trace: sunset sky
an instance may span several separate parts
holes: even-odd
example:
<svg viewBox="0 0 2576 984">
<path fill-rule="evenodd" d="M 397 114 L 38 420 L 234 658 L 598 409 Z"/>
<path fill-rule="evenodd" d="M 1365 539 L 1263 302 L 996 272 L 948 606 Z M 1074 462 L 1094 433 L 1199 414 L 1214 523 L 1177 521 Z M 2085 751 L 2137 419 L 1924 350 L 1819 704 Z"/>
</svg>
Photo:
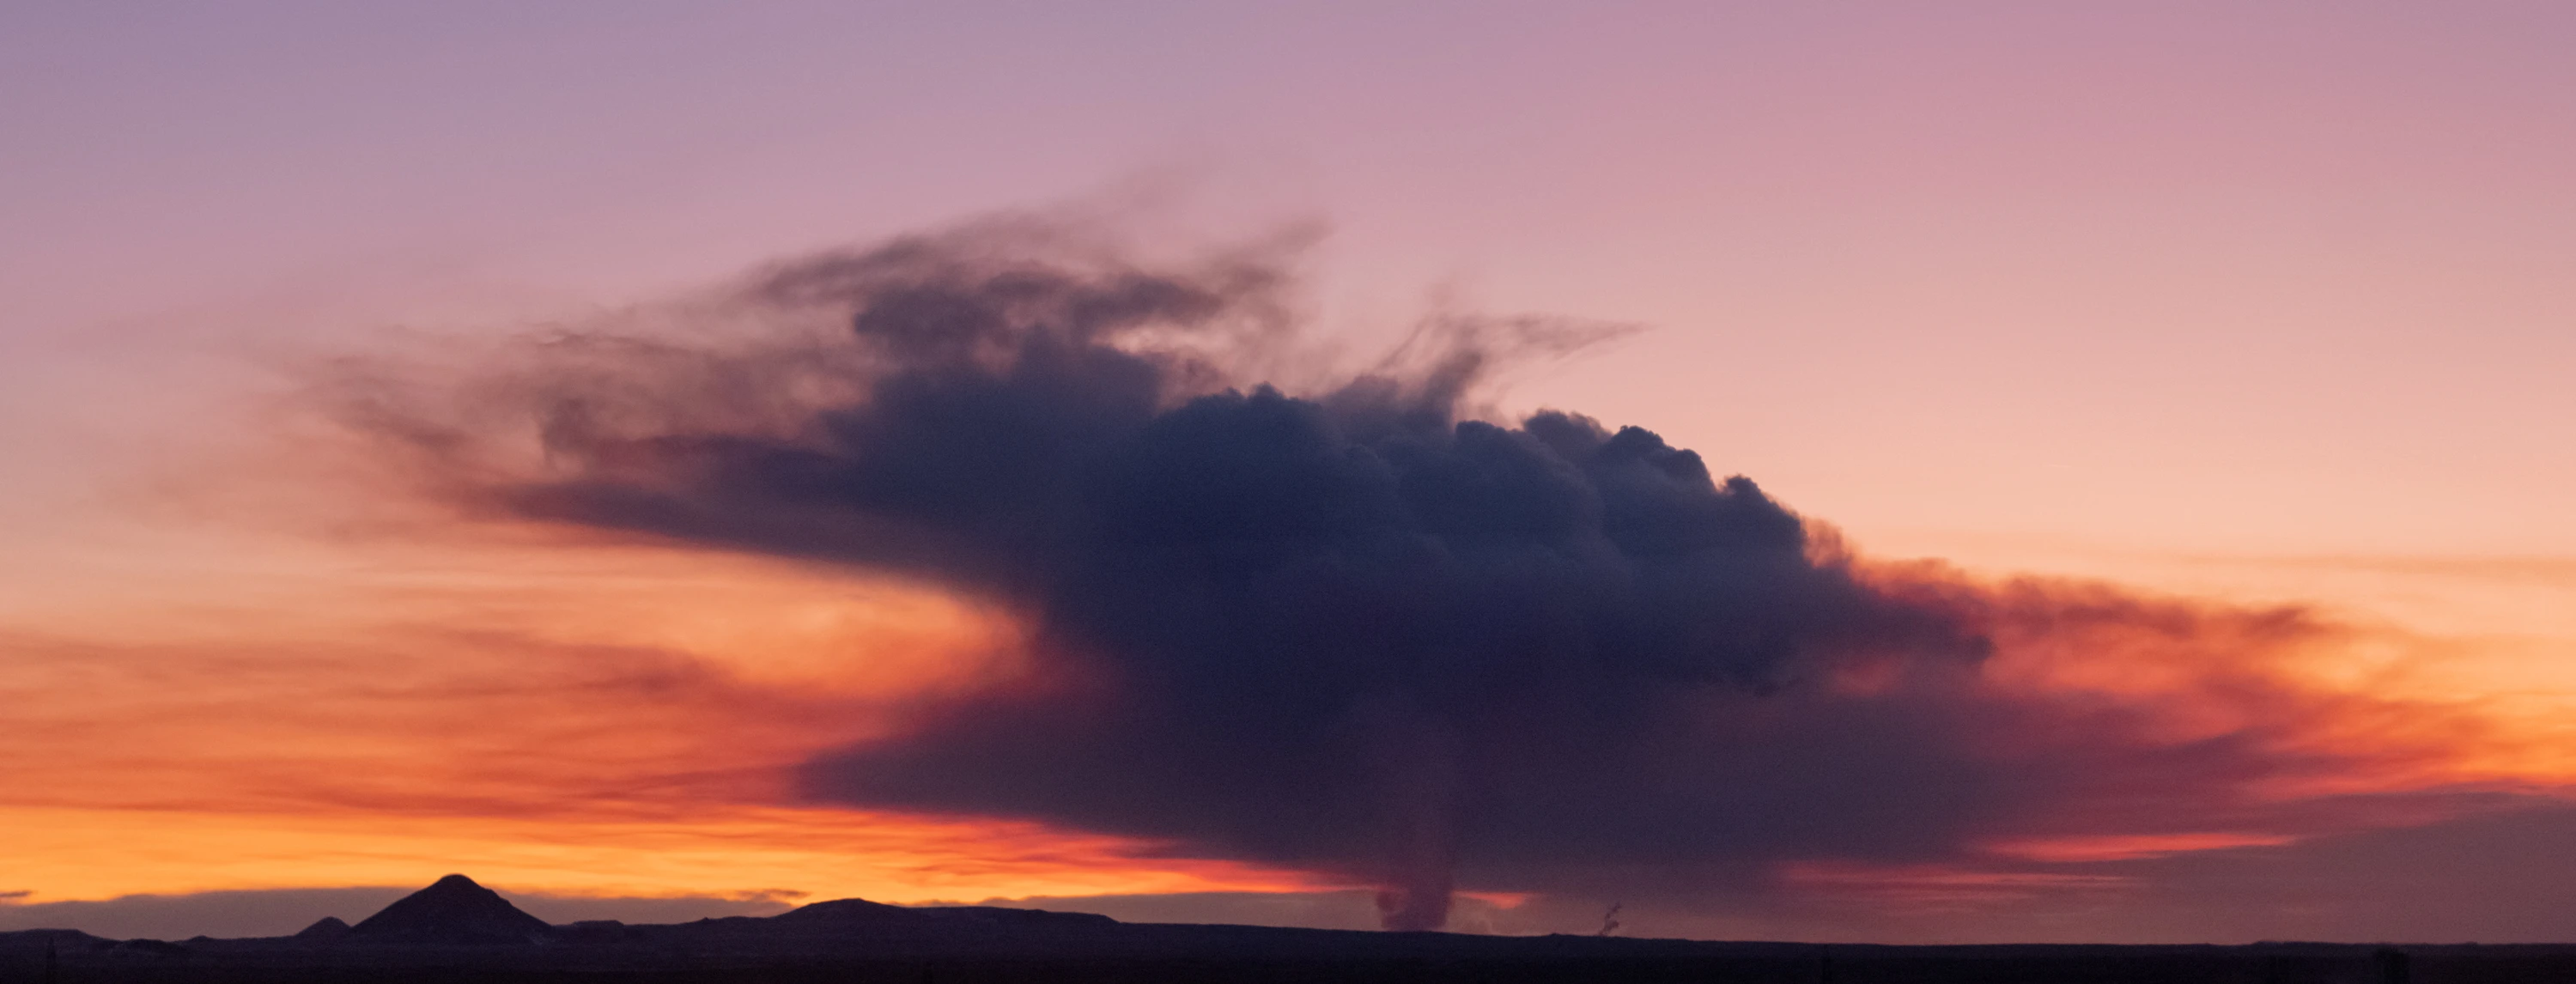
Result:
<svg viewBox="0 0 2576 984">
<path fill-rule="evenodd" d="M 1062 275 L 1081 298 L 1131 272 L 1209 285 L 1239 256 L 1269 287 L 1213 290 L 1210 309 L 1270 332 L 1158 406 L 1263 382 L 1322 406 L 1371 370 L 1419 383 L 1422 326 L 1550 325 L 1590 344 L 1495 361 L 1460 409 L 1508 427 L 1543 409 L 1645 428 L 1795 511 L 1833 588 L 1979 638 L 1975 660 L 1881 630 L 1766 686 L 1709 688 L 1708 753 L 1636 752 L 1672 784 L 1709 783 L 1726 827 L 1607 815 L 1665 840 L 1599 843 L 1545 824 L 1458 842 L 1452 930 L 1590 933 L 1612 902 L 1634 935 L 1892 941 L 2576 940 L 2576 180 L 2576 7 L 2555 3 L 842 4 L 781 3 L 12 4 L 0 17 L 0 930 L 58 924 L 114 936 L 282 933 L 462 871 L 552 918 L 684 919 L 827 899 L 1010 901 L 1144 919 L 1377 927 L 1382 882 L 1327 846 L 1303 855 L 1219 822 L 1162 836 L 1148 805 L 1021 801 L 940 735 L 962 715 L 1133 692 L 1063 652 L 1053 595 L 954 558 L 913 558 L 810 515 L 813 542 L 531 496 L 612 491 L 732 510 L 667 439 L 806 440 L 908 366 L 837 372 L 846 326 L 894 287 L 774 304 L 775 287 L 911 235 L 981 291 L 986 262 Z M 902 798 L 866 783 L 914 753 L 965 778 Z M 572 396 L 610 407 L 602 434 L 561 436 Z M 1102 350 L 1164 351 L 1150 331 Z"/>
</svg>

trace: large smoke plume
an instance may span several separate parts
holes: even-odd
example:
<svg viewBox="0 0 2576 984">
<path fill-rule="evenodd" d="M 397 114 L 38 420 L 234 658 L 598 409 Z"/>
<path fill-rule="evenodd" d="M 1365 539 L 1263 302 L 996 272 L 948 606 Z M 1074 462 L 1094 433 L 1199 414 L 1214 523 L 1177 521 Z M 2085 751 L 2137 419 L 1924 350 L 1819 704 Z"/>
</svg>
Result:
<svg viewBox="0 0 2576 984">
<path fill-rule="evenodd" d="M 1442 322 L 1379 371 L 1279 389 L 1252 375 L 1298 345 L 1282 267 L 1259 251 L 1154 267 L 1095 252 L 1026 248 L 1006 229 L 916 239 L 778 268 L 727 301 L 730 311 L 828 330 L 763 337 L 557 338 L 484 409 L 525 414 L 545 459 L 534 471 L 454 466 L 453 484 L 514 515 L 906 573 L 994 599 L 1029 621 L 1028 672 L 1002 685 L 917 706 L 899 735 L 810 760 L 800 782 L 811 797 L 868 806 L 1029 819 L 1164 842 L 1173 853 L 1259 860 L 1378 884 L 1390 928 L 1441 926 L 1453 887 L 1642 893 L 1756 879 L 1765 866 L 1809 857 L 1904 862 L 1947 857 L 2038 803 L 2078 799 L 2105 770 L 2123 777 L 2118 798 L 2227 785 L 2266 768 L 2243 732 L 2208 741 L 2133 742 L 2122 714 L 2033 706 L 1978 685 L 2002 599 L 1865 577 L 1822 528 L 1651 432 L 1551 410 L 1508 424 L 1473 418 L 1470 400 L 1496 358 L 1583 335 L 1555 322 Z M 413 419 L 399 432 L 453 460 L 463 437 Z M 2014 749 L 2008 736 L 2047 732 L 2063 743 Z M 2270 632 L 2310 631 L 2276 616 Z"/>
</svg>

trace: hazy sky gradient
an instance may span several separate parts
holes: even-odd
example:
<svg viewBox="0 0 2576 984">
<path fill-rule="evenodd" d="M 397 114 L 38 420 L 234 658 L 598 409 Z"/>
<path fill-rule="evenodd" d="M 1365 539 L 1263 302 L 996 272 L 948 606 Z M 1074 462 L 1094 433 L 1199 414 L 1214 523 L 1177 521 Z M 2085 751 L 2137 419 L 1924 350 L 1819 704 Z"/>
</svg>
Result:
<svg viewBox="0 0 2576 984">
<path fill-rule="evenodd" d="M 0 689 L 0 811 L 45 834 L 0 849 L 1 887 L 57 901 L 142 892 L 426 883 L 461 854 L 491 883 L 572 894 L 711 895 L 779 889 L 920 899 L 1336 887 L 1064 832 L 999 836 L 925 817 L 886 821 L 811 885 L 776 882 L 833 854 L 839 815 L 765 811 L 762 770 L 867 733 L 907 688 L 950 685 L 1000 629 L 972 606 L 834 572 L 578 543 L 407 539 L 438 524 L 407 503 L 349 503 L 354 480 L 279 408 L 297 359 L 400 345 L 398 328 L 491 337 L 535 323 L 583 324 L 717 283 L 770 260 L 1020 207 L 1099 213 L 1155 248 L 1322 222 L 1306 304 L 1355 354 L 1382 348 L 1427 308 L 1539 311 L 1638 323 L 1649 330 L 1515 383 L 1507 409 L 1561 406 L 1655 429 L 1880 555 L 2119 579 L 2210 598 L 2306 601 L 2408 640 L 2410 656 L 2353 658 L 2497 722 L 2519 783 L 2550 796 L 2576 769 L 2557 730 L 2576 689 L 2576 183 L 2576 9 L 2560 3 L 1070 4 L 615 3 L 246 4 L 16 4 L 0 12 Z M 2244 892 L 2217 875 L 2131 866 L 2129 904 L 2048 882 L 1927 902 L 1872 881 L 1878 923 L 1833 906 L 1668 927 L 1830 937 L 1840 925 L 1918 939 L 2115 935 L 2119 913 Z M 2387 913 L 2242 929 L 2247 936 L 2397 934 L 2415 923 Z M 672 686 L 658 654 L 704 655 L 760 684 L 738 691 Z M 330 843 L 257 872 L 203 862 L 205 846 Z M 387 770 L 380 799 L 317 779 L 337 756 Z M 618 809 L 489 809 L 570 784 Z M 2238 923 L 2141 920 L 2138 938 L 2210 939 Z M 510 846 L 547 822 L 577 832 L 550 853 Z M 618 844 L 667 851 L 669 871 L 638 872 Z M 888 655 L 849 678 L 836 652 Z M 630 743 L 632 721 L 682 729 Z M 2576 937 L 2576 916 L 2527 935 Z M 468 817 L 425 837 L 421 816 Z"/>
</svg>

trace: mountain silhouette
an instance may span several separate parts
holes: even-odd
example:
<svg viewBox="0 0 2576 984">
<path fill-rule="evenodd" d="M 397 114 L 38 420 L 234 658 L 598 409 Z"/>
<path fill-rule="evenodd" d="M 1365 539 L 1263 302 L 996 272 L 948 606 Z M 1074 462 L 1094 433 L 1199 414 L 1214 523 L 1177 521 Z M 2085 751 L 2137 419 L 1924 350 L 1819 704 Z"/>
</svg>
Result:
<svg viewBox="0 0 2576 984">
<path fill-rule="evenodd" d="M 770 918 L 773 922 L 783 925 L 805 925 L 818 926 L 846 924 L 915 921 L 925 918 L 921 910 L 852 898 L 813 903 Z"/>
<path fill-rule="evenodd" d="M 420 890 L 389 905 L 348 930 L 349 936 L 425 942 L 525 942 L 550 932 L 550 925 L 518 909 L 503 897 L 460 874 L 451 874 Z"/>
<path fill-rule="evenodd" d="M 68 929 L 0 932 L 0 984 L 59 979 L 96 984 L 435 982 L 464 980 L 606 984 L 742 984 L 755 981 L 936 981 L 952 984 L 1150 980 L 1189 984 L 1253 979 L 1281 984 L 1418 984 L 1425 981 L 1509 980 L 1526 984 L 1588 984 L 1600 980 L 1893 981 L 1950 984 L 2077 979 L 2103 982 L 2406 981 L 2420 969 L 2424 981 L 2576 981 L 2576 946 L 2560 944 L 2414 945 L 2308 943 L 2106 946 L 2076 944 L 1919 946 L 1703 941 L 1586 935 L 1508 936 L 1221 925 L 1123 923 L 1105 916 L 983 906 L 895 906 L 858 899 L 829 900 L 771 917 L 727 916 L 663 925 L 590 920 L 552 928 L 462 875 L 451 875 L 350 927 L 329 917 L 291 938 L 111 940 Z"/>
</svg>

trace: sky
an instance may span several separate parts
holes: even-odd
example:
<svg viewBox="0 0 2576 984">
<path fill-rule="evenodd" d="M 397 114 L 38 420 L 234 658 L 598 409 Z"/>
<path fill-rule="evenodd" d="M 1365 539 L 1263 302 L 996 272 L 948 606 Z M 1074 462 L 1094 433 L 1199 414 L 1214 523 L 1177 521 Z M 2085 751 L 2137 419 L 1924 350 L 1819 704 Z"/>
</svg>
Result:
<svg viewBox="0 0 2576 984">
<path fill-rule="evenodd" d="M 1011 900 L 1139 918 L 1378 926 L 1380 892 L 1455 891 L 1446 925 L 1478 932 L 1591 932 L 1610 902 L 1637 935 L 1892 942 L 2576 939 L 2576 734 L 2575 368 L 2575 13 L 2555 4 L 1296 4 L 250 4 L 12 5 L 0 22 L 0 817 L 0 927 L 67 924 L 117 935 L 284 932 L 460 870 L 557 919 L 765 912 L 810 899 Z M 838 419 L 908 434 L 876 386 L 1002 370 L 896 351 L 842 323 L 911 296 L 992 298 L 1001 271 L 1044 274 L 1043 323 L 1133 280 L 1191 300 L 1064 344 L 1102 358 L 1200 359 L 1139 397 L 1163 411 L 1271 382 L 1342 450 L 1398 459 L 1341 400 L 1372 369 L 1442 416 L 1488 420 L 1615 513 L 1639 480 L 1522 421 L 1543 409 L 1641 428 L 1760 489 L 1683 488 L 1732 537 L 1774 501 L 1806 524 L 1772 576 L 1687 582 L 1675 619 L 1733 607 L 1743 584 L 1812 586 L 1822 623 L 1742 622 L 1795 639 L 1779 664 L 1732 658 L 1645 721 L 1689 752 L 1598 734 L 1510 702 L 1458 713 L 1415 683 L 1315 687 L 1396 776 L 1430 768 L 1441 851 L 1289 837 L 1135 775 L 1209 693 L 1146 687 L 1183 664 L 1130 623 L 1193 611 L 1175 593 L 1093 598 L 1103 547 L 993 548 L 1008 576 L 940 551 L 906 553 L 835 525 L 928 515 L 888 499 L 797 500 L 766 471 L 648 451 L 700 439 L 800 451 Z M 1661 778 L 1594 792 L 1614 818 L 1562 822 L 1564 774 L 1494 749 L 1513 725 Z M 1092 752 L 1104 800 L 1030 794 L 976 736 Z M 1070 679 L 1126 701 L 1105 731 L 980 732 L 959 721 L 1055 721 Z M 1462 398 L 1429 400 L 1441 345 L 1498 350 Z M 699 510 L 692 524 L 540 495 L 605 489 Z M 533 432 L 575 396 L 619 413 L 597 433 Z M 1851 622 L 1920 621 L 1988 648 L 1977 658 Z M 913 475 L 846 434 L 832 460 L 858 478 Z M 1269 671 L 1295 692 L 1321 643 L 1292 632 Z M 1350 610 L 1256 593 L 1240 603 L 1337 624 Z M 1592 340 L 1507 356 L 1515 324 Z M 1185 352 L 1158 331 L 1211 326 L 1239 349 Z M 986 358 L 1035 360 L 1043 334 L 998 334 Z M 1182 417 L 1104 438 L 1147 451 Z M 1460 596 L 1494 604 L 1503 581 L 1461 574 Z M 1414 534 L 1467 550 L 1416 501 Z M 1626 571 L 1663 554 L 1609 531 Z M 1030 524 L 1097 501 L 992 514 Z M 920 762 L 969 778 L 905 785 Z M 791 273 L 831 289 L 778 301 Z M 941 263 L 888 260 L 900 240 Z"/>
</svg>

